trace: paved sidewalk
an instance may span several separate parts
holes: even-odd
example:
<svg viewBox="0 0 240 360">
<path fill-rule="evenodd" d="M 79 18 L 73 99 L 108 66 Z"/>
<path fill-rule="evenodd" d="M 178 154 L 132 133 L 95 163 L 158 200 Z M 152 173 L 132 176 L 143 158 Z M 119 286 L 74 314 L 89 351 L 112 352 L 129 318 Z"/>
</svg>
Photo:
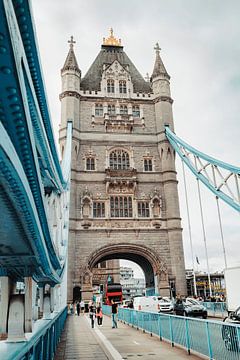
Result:
<svg viewBox="0 0 240 360">
<path fill-rule="evenodd" d="M 68 316 L 65 328 L 61 338 L 61 341 L 57 349 L 55 360 L 75 360 L 80 359 L 87 360 L 91 359 L 102 360 L 108 359 L 109 360 L 133 360 L 137 359 L 148 360 L 183 360 L 181 359 L 195 360 L 200 358 L 194 355 L 189 356 L 185 350 L 176 347 L 172 348 L 171 345 L 165 342 L 160 342 L 158 338 L 142 332 L 120 322 L 118 322 L 118 329 L 111 329 L 111 318 L 104 316 L 102 327 L 98 327 L 95 322 L 95 329 L 91 329 L 89 319 L 87 315 L 83 316 Z"/>
</svg>

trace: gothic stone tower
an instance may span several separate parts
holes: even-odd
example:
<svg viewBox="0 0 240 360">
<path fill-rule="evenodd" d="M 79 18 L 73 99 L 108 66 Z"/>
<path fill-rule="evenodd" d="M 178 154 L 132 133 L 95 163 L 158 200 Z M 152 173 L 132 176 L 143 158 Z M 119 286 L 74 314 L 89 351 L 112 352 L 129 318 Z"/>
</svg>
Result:
<svg viewBox="0 0 240 360">
<path fill-rule="evenodd" d="M 69 120 L 73 122 L 72 167 L 68 271 L 68 300 L 72 301 L 73 287 L 81 287 L 83 298 L 90 299 L 98 264 L 106 262 L 114 268 L 114 260 L 123 258 L 133 261 L 141 266 L 145 274 L 147 293 L 151 294 L 155 291 L 163 295 L 169 295 L 170 283 L 177 293 L 186 294 L 185 270 L 174 153 L 164 133 L 164 124 L 168 124 L 173 130 L 172 101 L 170 91 L 169 76 L 160 57 L 160 47 L 156 46 L 156 58 L 152 77 L 145 81 L 124 51 L 120 40 L 116 39 L 111 29 L 110 38 L 104 39 L 99 53 L 83 79 L 74 52 L 72 39 L 70 43 L 70 49 L 61 73 L 62 77 L 62 92 L 60 96 L 62 107 L 60 134 L 60 147 L 63 154 L 66 137 L 66 124 Z"/>
</svg>

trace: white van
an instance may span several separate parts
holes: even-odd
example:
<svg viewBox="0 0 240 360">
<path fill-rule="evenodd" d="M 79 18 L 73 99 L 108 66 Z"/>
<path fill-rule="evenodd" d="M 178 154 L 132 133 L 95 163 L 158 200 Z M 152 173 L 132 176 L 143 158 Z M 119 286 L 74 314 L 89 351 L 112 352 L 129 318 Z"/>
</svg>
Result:
<svg viewBox="0 0 240 360">
<path fill-rule="evenodd" d="M 159 296 L 148 296 L 144 297 L 135 297 L 133 301 L 133 306 L 135 310 L 139 310 L 153 312 L 162 312 L 169 313 L 173 312 L 173 304 L 171 300 L 170 299 Z"/>
</svg>

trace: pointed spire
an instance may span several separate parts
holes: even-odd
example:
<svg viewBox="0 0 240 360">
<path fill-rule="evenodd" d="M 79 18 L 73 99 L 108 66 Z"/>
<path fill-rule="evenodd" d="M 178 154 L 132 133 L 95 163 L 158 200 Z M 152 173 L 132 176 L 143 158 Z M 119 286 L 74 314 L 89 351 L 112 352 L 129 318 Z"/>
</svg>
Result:
<svg viewBox="0 0 240 360">
<path fill-rule="evenodd" d="M 74 44 L 77 42 L 73 40 L 73 36 L 72 35 L 69 41 L 68 39 L 68 42 L 70 46 L 70 48 L 67 56 L 63 67 L 61 70 L 61 72 L 68 70 L 74 70 L 79 72 L 80 74 L 80 69 L 79 69 L 77 61 L 75 56 L 74 49 Z"/>
<path fill-rule="evenodd" d="M 156 56 L 155 63 L 153 71 L 151 78 L 151 81 L 155 78 L 161 75 L 164 75 L 170 79 L 170 77 L 167 72 L 160 56 L 160 52 L 161 48 L 160 48 L 158 43 L 156 43 L 156 47 L 155 45 L 154 49 L 156 52 Z"/>
</svg>

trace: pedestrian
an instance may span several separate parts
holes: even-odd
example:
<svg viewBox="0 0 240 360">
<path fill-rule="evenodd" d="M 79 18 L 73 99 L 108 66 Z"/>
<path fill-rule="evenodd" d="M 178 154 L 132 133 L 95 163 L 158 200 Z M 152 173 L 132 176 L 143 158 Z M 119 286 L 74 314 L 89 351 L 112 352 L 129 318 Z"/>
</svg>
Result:
<svg viewBox="0 0 240 360">
<path fill-rule="evenodd" d="M 84 313 L 85 307 L 85 304 L 83 300 L 82 299 L 80 303 L 81 313 L 85 314 Z"/>
<path fill-rule="evenodd" d="M 100 307 L 100 303 L 97 307 L 96 311 L 97 323 L 99 326 L 102 326 L 103 315 L 101 305 Z"/>
<path fill-rule="evenodd" d="M 77 314 L 79 317 L 80 313 L 80 304 L 78 300 L 76 307 L 77 310 Z"/>
<path fill-rule="evenodd" d="M 73 303 L 71 303 L 69 307 L 70 311 L 70 314 L 73 315 L 73 311 L 74 311 L 73 307 Z"/>
<path fill-rule="evenodd" d="M 117 328 L 117 318 L 118 308 L 118 304 L 114 302 L 116 301 L 112 300 L 112 328 Z"/>
<path fill-rule="evenodd" d="M 89 308 L 89 314 L 91 321 L 91 327 L 94 328 L 94 323 L 96 311 L 95 307 L 93 303 L 92 302 Z"/>
</svg>

